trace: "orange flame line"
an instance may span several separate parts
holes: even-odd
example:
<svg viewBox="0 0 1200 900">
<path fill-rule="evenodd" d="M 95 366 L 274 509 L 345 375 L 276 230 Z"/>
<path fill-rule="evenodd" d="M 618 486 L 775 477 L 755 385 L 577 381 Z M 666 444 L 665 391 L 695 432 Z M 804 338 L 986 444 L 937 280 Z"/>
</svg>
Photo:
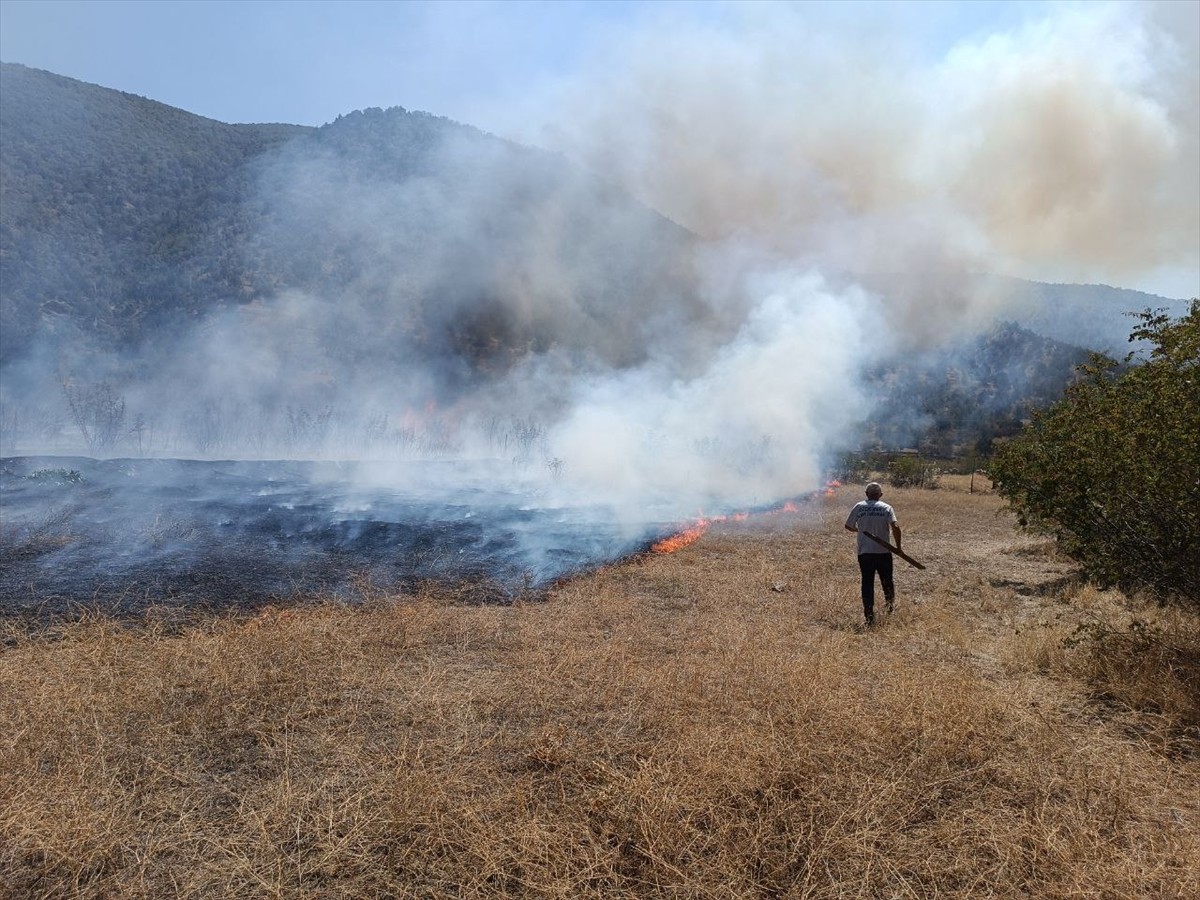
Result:
<svg viewBox="0 0 1200 900">
<path fill-rule="evenodd" d="M 709 529 L 710 521 L 706 519 L 701 519 L 693 526 L 678 533 L 655 543 L 650 548 L 651 552 L 663 554 L 674 552 L 695 542 Z"/>
<path fill-rule="evenodd" d="M 706 533 L 712 523 L 729 521 L 738 522 L 748 521 L 752 514 L 743 510 L 735 513 L 698 518 L 695 524 L 673 535 L 658 541 L 651 545 L 650 552 L 663 554 L 672 553 L 693 543 Z M 801 511 L 800 505 L 793 500 L 789 500 L 772 509 L 758 514 L 784 513 L 794 514 Z M 839 480 L 832 480 L 826 483 L 823 493 L 827 498 L 835 495 L 834 488 L 842 486 Z M 818 492 L 814 491 L 813 496 Z"/>
</svg>

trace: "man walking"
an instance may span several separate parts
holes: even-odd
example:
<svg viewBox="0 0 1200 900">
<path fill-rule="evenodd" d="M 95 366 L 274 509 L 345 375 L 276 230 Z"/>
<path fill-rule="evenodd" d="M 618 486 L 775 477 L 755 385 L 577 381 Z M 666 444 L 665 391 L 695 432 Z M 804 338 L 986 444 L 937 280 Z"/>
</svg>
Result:
<svg viewBox="0 0 1200 900">
<path fill-rule="evenodd" d="M 883 490 L 879 483 L 871 482 L 865 489 L 867 499 L 856 504 L 850 513 L 844 526 L 848 530 L 857 533 L 857 551 L 861 577 L 861 594 L 866 623 L 868 627 L 874 626 L 874 580 L 877 572 L 883 589 L 886 610 L 889 614 L 894 610 L 895 590 L 893 578 L 893 560 L 891 552 L 871 539 L 868 534 L 887 542 L 889 529 L 897 548 L 901 547 L 902 534 L 893 508 L 888 504 L 881 501 Z"/>
</svg>

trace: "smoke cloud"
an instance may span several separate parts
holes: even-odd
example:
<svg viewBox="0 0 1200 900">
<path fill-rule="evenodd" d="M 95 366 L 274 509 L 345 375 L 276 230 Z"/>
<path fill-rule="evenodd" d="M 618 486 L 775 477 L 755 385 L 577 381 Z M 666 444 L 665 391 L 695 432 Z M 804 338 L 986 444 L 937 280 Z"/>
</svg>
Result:
<svg viewBox="0 0 1200 900">
<path fill-rule="evenodd" d="M 856 443 L 855 429 L 876 402 L 862 375 L 891 356 L 965 333 L 1004 308 L 1003 282 L 975 279 L 982 272 L 1057 280 L 1124 280 L 1171 265 L 1196 270 L 1200 231 L 1196 3 L 1047 5 L 1012 30 L 970 39 L 937 53 L 898 32 L 828 30 L 808 4 L 737 4 L 719 8 L 718 21 L 687 19 L 669 3 L 637 34 L 606 46 L 577 81 L 556 90 L 529 142 L 557 149 L 595 177 L 579 177 L 566 162 L 502 143 L 438 137 L 401 179 L 313 144 L 275 154 L 256 173 L 265 224 L 246 249 L 250 261 L 275 252 L 308 260 L 303 288 L 281 288 L 271 300 L 230 309 L 149 350 L 156 377 L 128 385 L 127 396 L 139 409 L 187 410 L 158 448 L 165 454 L 388 458 L 457 455 L 508 459 L 547 503 L 606 502 L 635 516 L 669 517 L 770 502 L 814 489 L 831 452 Z M 625 190 L 670 220 L 625 204 Z"/>
<path fill-rule="evenodd" d="M 1195 271 L 1200 240 L 1198 6 L 1188 3 L 1038 4 L 1028 20 L 1009 31 L 968 39 L 937 55 L 914 44 L 911 33 L 860 27 L 837 33 L 822 29 L 820 8 L 807 4 L 736 4 L 720 21 L 699 24 L 666 11 L 656 27 L 607 52 L 590 75 L 570 88 L 555 126 L 541 135 L 613 180 L 631 186 L 647 203 L 713 241 L 748 241 L 783 258 L 859 274 L 985 271 L 1049 280 L 1127 282 L 1163 266 L 1184 265 Z M 912 297 L 892 307 L 895 327 L 917 329 L 933 310 Z"/>
<path fill-rule="evenodd" d="M 907 41 L 905 33 L 865 29 L 823 31 L 810 4 L 734 4 L 715 22 L 697 23 L 668 6 L 654 25 L 601 55 L 590 72 L 565 90 L 552 127 L 536 135 L 702 236 L 701 291 L 715 310 L 739 324 L 702 371 L 686 381 L 657 376 L 654 366 L 581 384 L 570 413 L 553 431 L 557 445 L 583 480 L 638 492 L 648 484 L 691 499 L 699 485 L 719 502 L 743 503 L 812 487 L 829 447 L 854 442 L 853 423 L 869 412 L 872 399 L 859 380 L 863 367 L 910 348 L 947 342 L 1005 309 L 1010 282 L 975 277 L 984 271 L 1053 280 L 1127 281 L 1171 265 L 1195 271 L 1200 259 L 1199 9 L 1195 4 L 1049 4 L 1008 32 L 978 36 L 935 56 Z"/>
<path fill-rule="evenodd" d="M 665 500 L 703 508 L 760 505 L 818 485 L 820 455 L 837 447 L 855 421 L 869 411 L 865 400 L 846 379 L 863 361 L 845 354 L 848 348 L 869 348 L 862 326 L 867 300 L 858 290 L 834 294 L 818 276 L 779 272 L 758 279 L 751 287 L 761 298 L 734 339 L 718 350 L 707 369 L 690 380 L 664 381 L 653 367 L 581 384 L 569 415 L 552 430 L 552 443 L 571 463 L 572 478 L 598 496 Z"/>
</svg>

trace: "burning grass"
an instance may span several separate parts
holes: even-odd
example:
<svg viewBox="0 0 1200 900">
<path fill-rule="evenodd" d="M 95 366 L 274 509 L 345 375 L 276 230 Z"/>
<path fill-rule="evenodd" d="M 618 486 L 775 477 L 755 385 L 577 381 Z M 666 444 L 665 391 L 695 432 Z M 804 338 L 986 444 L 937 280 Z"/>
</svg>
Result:
<svg viewBox="0 0 1200 900">
<path fill-rule="evenodd" d="M 702 537 L 672 555 L 650 555 L 560 584 L 545 602 L 469 607 L 429 595 L 371 596 L 360 605 L 327 604 L 180 620 L 148 618 L 135 627 L 102 617 L 34 632 L 9 624 L 0 669 L 0 891 L 14 896 L 451 897 L 657 897 L 1196 896 L 1200 891 L 1200 766 L 1182 705 L 1106 701 L 1086 659 L 1102 659 L 1100 644 L 1063 648 L 1061 639 L 1097 616 L 1098 595 L 1063 582 L 1071 567 L 1013 534 L 993 495 L 889 490 L 905 528 L 906 546 L 930 565 L 926 572 L 899 568 L 900 608 L 874 633 L 858 629 L 857 572 L 841 522 L 858 489 L 844 489 L 809 521 L 783 514 L 712 524 Z M 1107 685 L 1155 683 L 1174 663 L 1164 657 L 1133 664 L 1128 654 L 1106 673 Z M 1161 614 L 1181 648 L 1197 646 L 1195 621 Z M 1108 594 L 1124 616 L 1151 612 Z"/>
</svg>

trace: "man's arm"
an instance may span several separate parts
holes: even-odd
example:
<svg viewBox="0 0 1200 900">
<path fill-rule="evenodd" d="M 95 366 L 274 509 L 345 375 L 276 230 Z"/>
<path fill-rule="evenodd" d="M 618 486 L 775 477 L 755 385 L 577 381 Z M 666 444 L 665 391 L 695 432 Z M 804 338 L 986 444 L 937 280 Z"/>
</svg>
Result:
<svg viewBox="0 0 1200 900">
<path fill-rule="evenodd" d="M 890 527 L 894 539 L 894 543 L 897 549 L 901 548 L 902 544 L 902 533 L 899 525 L 895 522 L 892 522 Z"/>
<path fill-rule="evenodd" d="M 847 530 L 856 534 L 858 530 L 856 526 L 846 523 L 844 527 Z"/>
</svg>

